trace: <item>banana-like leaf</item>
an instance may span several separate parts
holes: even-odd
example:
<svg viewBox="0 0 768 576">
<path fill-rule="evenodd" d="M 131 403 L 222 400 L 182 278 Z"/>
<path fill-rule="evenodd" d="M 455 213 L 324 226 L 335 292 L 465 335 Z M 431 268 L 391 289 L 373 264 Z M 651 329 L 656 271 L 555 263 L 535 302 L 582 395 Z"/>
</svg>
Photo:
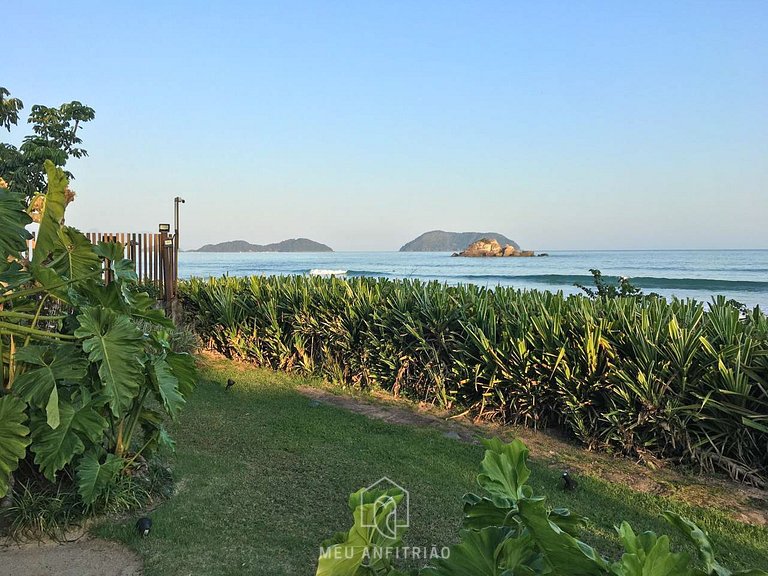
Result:
<svg viewBox="0 0 768 576">
<path fill-rule="evenodd" d="M 690 556 L 686 553 L 671 553 L 669 538 L 665 535 L 658 537 L 654 532 L 646 532 L 637 537 L 628 523 L 624 522 L 617 530 L 624 545 L 626 551 L 621 560 L 613 564 L 612 571 L 616 576 L 690 576 L 696 573 L 690 567 Z"/>
<path fill-rule="evenodd" d="M 81 325 L 75 332 L 75 336 L 84 339 L 83 348 L 92 362 L 99 363 L 98 372 L 113 415 L 119 418 L 138 392 L 141 385 L 144 381 L 144 355 L 142 334 L 127 316 L 117 314 L 110 310 L 86 306 L 77 318 Z"/>
<path fill-rule="evenodd" d="M 15 360 L 30 365 L 30 369 L 16 377 L 14 381 L 14 390 L 16 394 L 34 406 L 46 411 L 48 425 L 52 428 L 57 428 L 60 420 L 59 411 L 59 404 L 58 383 L 65 381 L 79 381 L 85 377 L 87 368 L 87 362 L 78 348 L 70 344 L 62 345 L 40 346 L 31 345 L 20 348 L 15 355 Z"/>
<path fill-rule="evenodd" d="M 113 454 L 107 454 L 103 462 L 93 453 L 88 453 L 81 458 L 76 471 L 78 487 L 78 492 L 86 505 L 90 506 L 114 484 L 117 477 L 124 467 L 125 461 L 121 458 Z"/>
<path fill-rule="evenodd" d="M 515 439 L 509 443 L 505 443 L 497 438 L 482 441 L 486 449 L 485 456 L 481 464 L 481 472 L 478 476 L 478 484 L 491 494 L 515 501 L 524 497 L 527 491 L 524 487 L 531 473 L 526 464 L 529 450 L 521 440 Z"/>
<path fill-rule="evenodd" d="M 42 416 L 33 415 L 31 422 L 31 430 L 32 440 L 31 449 L 35 454 L 35 462 L 48 480 L 55 482 L 56 473 L 62 469 L 78 455 L 83 453 L 85 449 L 84 439 L 90 443 L 98 442 L 108 425 L 107 421 L 99 414 L 94 405 L 89 403 L 77 409 L 72 404 L 60 402 L 59 411 L 60 419 L 59 426 L 53 430 Z"/>
<path fill-rule="evenodd" d="M 18 461 L 26 455 L 26 447 L 30 444 L 29 429 L 25 424 L 27 420 L 26 405 L 21 399 L 10 395 L 0 396 L 0 499 L 8 493 L 10 476 L 18 465 Z"/>
<path fill-rule="evenodd" d="M 151 361 L 151 375 L 157 396 L 164 406 L 168 414 L 175 420 L 178 414 L 185 404 L 185 400 L 179 389 L 179 382 L 172 371 L 171 367 L 165 359 L 161 358 L 153 358 Z"/>
<path fill-rule="evenodd" d="M 23 196 L 11 192 L 6 188 L 0 188 L 0 261 L 5 262 L 8 256 L 16 256 L 27 249 L 27 242 L 32 236 L 25 228 L 32 220 L 26 212 Z"/>
<path fill-rule="evenodd" d="M 39 229 L 32 260 L 34 264 L 39 265 L 46 261 L 50 255 L 60 245 L 59 234 L 64 217 L 66 202 L 66 196 L 65 191 L 68 184 L 68 180 L 62 169 L 55 166 L 50 160 L 45 160 L 45 166 L 48 182 L 48 189 L 45 197 Z"/>
<path fill-rule="evenodd" d="M 542 551 L 548 563 L 556 573 L 568 574 L 570 576 L 595 576 L 608 573 L 608 566 L 604 559 L 592 548 L 562 530 L 548 518 L 545 498 L 523 498 L 518 503 L 520 518 L 530 532 L 534 540 Z"/>
</svg>

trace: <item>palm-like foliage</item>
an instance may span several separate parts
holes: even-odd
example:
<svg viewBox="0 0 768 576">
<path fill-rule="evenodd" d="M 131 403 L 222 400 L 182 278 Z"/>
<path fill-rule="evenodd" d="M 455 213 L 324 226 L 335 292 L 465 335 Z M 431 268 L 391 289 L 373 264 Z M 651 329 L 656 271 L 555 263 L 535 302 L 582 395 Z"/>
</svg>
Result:
<svg viewBox="0 0 768 576">
<path fill-rule="evenodd" d="M 768 320 L 758 308 L 744 318 L 723 298 L 716 298 L 708 307 L 693 301 L 653 297 L 600 299 L 541 292 L 368 278 L 334 279 L 295 277 L 193 279 L 180 286 L 186 305 L 203 337 L 218 351 L 274 368 L 311 373 L 359 387 L 374 386 L 445 407 L 467 408 L 484 417 L 536 427 L 558 426 L 591 447 L 616 450 L 646 458 L 668 458 L 729 472 L 733 477 L 763 483 L 768 475 Z"/>
</svg>

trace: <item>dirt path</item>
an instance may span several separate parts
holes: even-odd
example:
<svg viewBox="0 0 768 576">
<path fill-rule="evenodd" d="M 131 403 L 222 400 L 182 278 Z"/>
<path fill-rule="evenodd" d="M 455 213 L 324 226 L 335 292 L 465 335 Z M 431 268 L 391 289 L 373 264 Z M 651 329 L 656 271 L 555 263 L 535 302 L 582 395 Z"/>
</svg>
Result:
<svg viewBox="0 0 768 576">
<path fill-rule="evenodd" d="M 532 458 L 553 468 L 566 469 L 612 482 L 621 483 L 637 491 L 663 495 L 703 507 L 719 509 L 740 522 L 756 525 L 768 525 L 768 491 L 753 488 L 723 479 L 694 475 L 686 475 L 669 467 L 652 469 L 623 457 L 613 457 L 606 454 L 588 451 L 548 432 L 539 432 L 520 427 L 472 421 L 467 417 L 452 418 L 430 406 L 420 405 L 386 396 L 373 395 L 364 397 L 335 394 L 327 390 L 303 386 L 298 391 L 316 402 L 329 404 L 376 419 L 392 423 L 433 428 L 458 441 L 479 443 L 479 438 L 494 436 L 510 439 L 516 437 L 524 441 L 530 449 Z"/>
<path fill-rule="evenodd" d="M 77 540 L 60 543 L 50 541 L 21 543 L 0 543 L 0 574 L 11 574 L 19 576 L 139 576 L 143 573 L 141 560 L 137 554 L 114 542 L 85 536 Z"/>
</svg>

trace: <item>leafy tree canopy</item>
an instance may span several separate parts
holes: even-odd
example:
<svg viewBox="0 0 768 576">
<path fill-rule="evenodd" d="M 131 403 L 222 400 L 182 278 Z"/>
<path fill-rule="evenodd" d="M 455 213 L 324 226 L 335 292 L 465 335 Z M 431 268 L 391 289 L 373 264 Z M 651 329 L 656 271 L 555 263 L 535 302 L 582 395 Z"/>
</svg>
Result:
<svg viewBox="0 0 768 576">
<path fill-rule="evenodd" d="M 63 168 L 70 157 L 79 158 L 87 155 L 87 151 L 81 147 L 82 140 L 77 133 L 83 124 L 92 120 L 95 116 L 94 110 L 75 100 L 56 107 L 32 105 L 27 122 L 32 125 L 32 134 L 25 136 L 20 146 L 0 142 L 0 176 L 7 184 L 10 190 L 31 198 L 45 190 L 47 186 L 47 178 L 44 163 L 49 160 L 56 166 Z M 0 87 L 0 126 L 10 131 L 11 127 L 18 124 L 20 111 L 25 107 L 20 99 L 10 97 L 10 93 L 6 88 Z M 74 176 L 66 170 L 65 175 L 71 180 Z"/>
</svg>

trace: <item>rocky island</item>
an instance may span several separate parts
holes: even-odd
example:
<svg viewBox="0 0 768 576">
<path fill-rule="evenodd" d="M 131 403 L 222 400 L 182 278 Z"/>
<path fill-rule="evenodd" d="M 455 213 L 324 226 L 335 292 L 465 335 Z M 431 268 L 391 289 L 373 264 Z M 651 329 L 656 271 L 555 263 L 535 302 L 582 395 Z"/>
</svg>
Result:
<svg viewBox="0 0 768 576">
<path fill-rule="evenodd" d="M 252 244 L 243 240 L 239 240 L 205 245 L 192 252 L 215 252 L 222 253 L 245 252 L 333 252 L 332 248 L 324 244 L 305 238 L 298 238 L 296 239 L 291 239 L 265 245 Z"/>
<path fill-rule="evenodd" d="M 457 252 L 462 250 L 472 243 L 482 239 L 493 239 L 504 245 L 510 245 L 519 250 L 520 246 L 514 241 L 501 234 L 493 232 L 450 232 L 439 230 L 434 230 L 422 234 L 413 240 L 407 243 L 400 248 L 400 252 Z"/>
<path fill-rule="evenodd" d="M 528 251 L 520 250 L 519 246 L 510 244 L 503 245 L 497 240 L 493 238 L 482 238 L 470 244 L 466 249 L 458 253 L 454 253 L 453 256 L 470 257 L 533 257 L 537 255 L 532 251 Z M 542 253 L 537 256 L 545 256 L 548 254 Z"/>
</svg>

